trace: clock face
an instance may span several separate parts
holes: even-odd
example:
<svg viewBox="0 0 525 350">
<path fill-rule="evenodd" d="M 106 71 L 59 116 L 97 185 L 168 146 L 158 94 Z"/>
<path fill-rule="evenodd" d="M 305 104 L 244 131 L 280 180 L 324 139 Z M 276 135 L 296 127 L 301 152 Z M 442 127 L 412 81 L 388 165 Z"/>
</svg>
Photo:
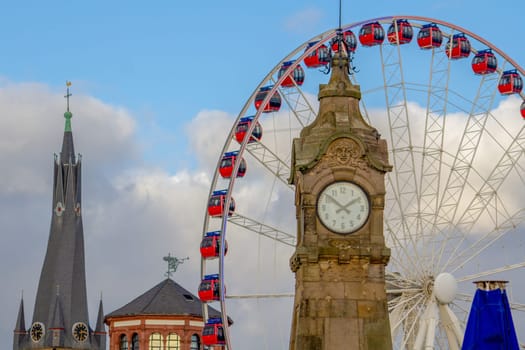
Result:
<svg viewBox="0 0 525 350">
<path fill-rule="evenodd" d="M 41 340 L 44 335 L 45 331 L 44 325 L 40 322 L 34 322 L 30 330 L 30 334 L 31 338 L 34 342 L 37 342 Z"/>
<path fill-rule="evenodd" d="M 86 325 L 82 322 L 78 322 L 73 325 L 72 332 L 73 332 L 73 336 L 76 340 L 80 342 L 84 342 L 87 339 L 88 335 L 88 329 Z"/>
<path fill-rule="evenodd" d="M 370 209 L 368 197 L 362 188 L 351 182 L 342 181 L 332 183 L 322 190 L 318 198 L 317 205 L 317 214 L 322 224 L 329 230 L 339 234 L 348 234 L 356 231 L 364 225 L 368 218 Z"/>
</svg>

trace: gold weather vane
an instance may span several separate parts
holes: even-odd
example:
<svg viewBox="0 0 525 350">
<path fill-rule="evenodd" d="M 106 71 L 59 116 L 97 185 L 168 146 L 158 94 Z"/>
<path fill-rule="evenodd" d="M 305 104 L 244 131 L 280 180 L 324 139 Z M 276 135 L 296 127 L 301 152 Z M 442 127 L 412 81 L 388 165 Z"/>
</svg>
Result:
<svg viewBox="0 0 525 350">
<path fill-rule="evenodd" d="M 170 253 L 168 253 L 168 256 L 163 257 L 163 260 L 168 262 L 168 270 L 165 274 L 166 277 L 170 278 L 173 273 L 176 272 L 177 269 L 180 264 L 184 263 L 185 260 L 189 260 L 189 257 L 183 258 L 172 257 Z"/>
</svg>

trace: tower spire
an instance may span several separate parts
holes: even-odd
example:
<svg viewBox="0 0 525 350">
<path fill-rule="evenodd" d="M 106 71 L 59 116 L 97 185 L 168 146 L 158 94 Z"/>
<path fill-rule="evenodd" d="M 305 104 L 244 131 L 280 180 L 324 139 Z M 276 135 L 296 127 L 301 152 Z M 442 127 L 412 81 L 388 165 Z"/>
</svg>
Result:
<svg viewBox="0 0 525 350">
<path fill-rule="evenodd" d="M 48 349 L 58 347 L 65 349 L 103 350 L 106 346 L 101 344 L 89 333 L 89 323 L 87 299 L 84 246 L 84 237 L 81 210 L 81 157 L 75 157 L 72 130 L 71 132 L 70 89 L 71 84 L 68 80 L 66 84 L 66 111 L 64 115 L 66 120 L 61 153 L 54 161 L 53 200 L 50 229 L 46 252 L 40 276 L 29 335 L 25 337 L 20 346 L 13 350 L 32 349 Z"/>
<path fill-rule="evenodd" d="M 67 164 L 71 163 L 75 163 L 75 154 L 73 140 L 72 130 L 71 123 L 71 118 L 74 116 L 70 110 L 70 96 L 73 96 L 70 92 L 70 86 L 72 85 L 70 81 L 66 81 L 66 95 L 64 96 L 66 99 L 66 112 L 64 113 L 65 123 L 64 134 L 61 155 L 61 159 L 63 163 Z"/>
</svg>

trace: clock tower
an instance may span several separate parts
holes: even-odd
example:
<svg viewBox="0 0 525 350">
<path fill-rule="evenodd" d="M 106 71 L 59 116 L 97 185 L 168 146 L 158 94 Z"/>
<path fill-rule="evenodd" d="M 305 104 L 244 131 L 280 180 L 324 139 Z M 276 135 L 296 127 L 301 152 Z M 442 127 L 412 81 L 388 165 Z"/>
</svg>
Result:
<svg viewBox="0 0 525 350">
<path fill-rule="evenodd" d="M 392 349 L 385 283 L 385 268 L 390 258 L 390 250 L 385 244 L 383 232 L 383 214 L 385 199 L 385 173 L 392 169 L 388 162 L 387 145 L 376 130 L 365 121 L 359 110 L 360 91 L 359 86 L 353 85 L 348 77 L 349 58 L 341 51 L 332 58 L 330 83 L 320 85 L 319 96 L 320 106 L 317 118 L 301 131 L 300 137 L 294 140 L 292 154 L 292 174 L 290 180 L 296 187 L 297 244 L 296 250 L 290 260 L 291 269 L 295 273 L 296 281 L 290 350 L 376 349 L 385 350 Z"/>
</svg>

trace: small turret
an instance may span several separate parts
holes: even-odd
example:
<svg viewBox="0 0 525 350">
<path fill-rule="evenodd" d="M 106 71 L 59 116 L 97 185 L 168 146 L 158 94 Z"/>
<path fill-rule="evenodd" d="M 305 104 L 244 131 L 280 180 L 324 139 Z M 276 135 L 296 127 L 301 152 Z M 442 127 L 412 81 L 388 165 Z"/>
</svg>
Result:
<svg viewBox="0 0 525 350">
<path fill-rule="evenodd" d="M 98 349 L 101 350 L 105 350 L 106 348 L 106 340 L 107 334 L 104 323 L 104 316 L 103 307 L 102 296 L 99 303 L 99 306 L 96 326 L 95 331 L 93 336 L 95 341 L 98 345 Z"/>
<path fill-rule="evenodd" d="M 25 326 L 24 305 L 23 301 L 23 297 L 22 296 L 20 303 L 17 319 L 14 331 L 13 350 L 19 350 L 22 343 L 23 343 L 27 336 L 27 331 Z"/>
</svg>

